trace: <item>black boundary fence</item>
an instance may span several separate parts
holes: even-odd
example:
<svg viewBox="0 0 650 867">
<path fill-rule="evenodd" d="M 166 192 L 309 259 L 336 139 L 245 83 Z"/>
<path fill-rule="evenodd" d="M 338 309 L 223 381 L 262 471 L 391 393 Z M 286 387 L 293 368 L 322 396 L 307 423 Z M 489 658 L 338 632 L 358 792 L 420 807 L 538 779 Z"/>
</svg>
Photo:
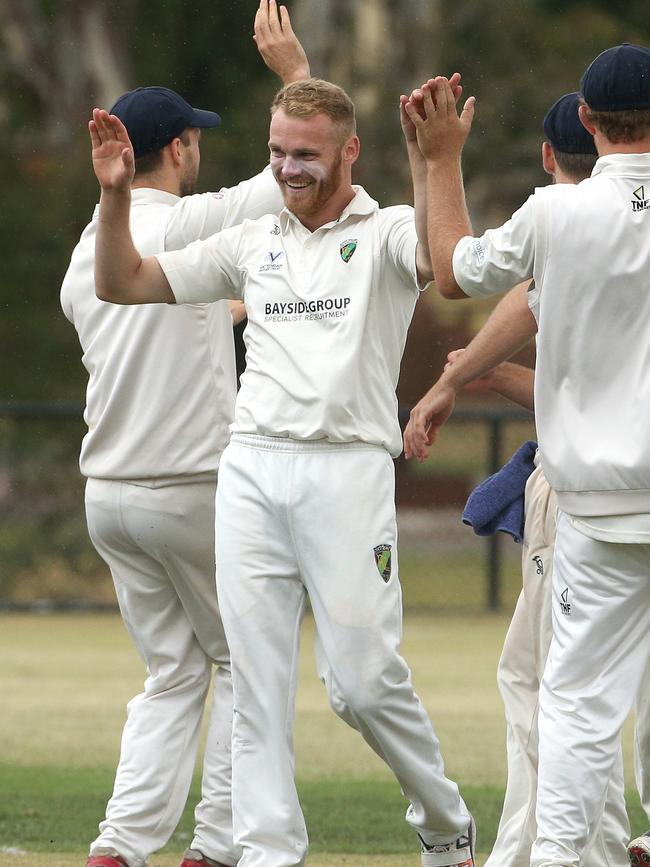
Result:
<svg viewBox="0 0 650 867">
<path fill-rule="evenodd" d="M 513 422 L 532 422 L 532 413 L 513 406 L 498 405 L 477 407 L 457 406 L 449 423 L 456 424 L 481 424 L 487 428 L 488 451 L 485 469 L 486 477 L 499 469 L 507 457 L 504 453 L 506 428 Z M 81 419 L 83 406 L 75 402 L 6 401 L 0 401 L 0 419 L 26 419 L 43 421 L 61 419 Z M 486 608 L 490 611 L 499 611 L 502 601 L 502 534 L 497 534 L 485 538 L 484 575 L 486 590 Z M 116 610 L 118 606 L 79 601 L 70 602 L 51 600 L 41 600 L 30 603 L 20 603 L 0 599 L 0 611 Z M 410 407 L 400 406 L 399 413 L 402 426 L 408 421 Z"/>
</svg>

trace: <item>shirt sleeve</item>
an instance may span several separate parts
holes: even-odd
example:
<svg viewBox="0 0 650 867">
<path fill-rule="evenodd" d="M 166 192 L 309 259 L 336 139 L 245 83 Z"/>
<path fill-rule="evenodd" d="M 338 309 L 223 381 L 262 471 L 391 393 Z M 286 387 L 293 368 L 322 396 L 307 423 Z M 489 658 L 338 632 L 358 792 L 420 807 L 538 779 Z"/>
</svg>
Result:
<svg viewBox="0 0 650 867">
<path fill-rule="evenodd" d="M 282 195 L 269 167 L 262 172 L 232 188 L 223 188 L 219 192 L 200 194 L 183 197 L 174 207 L 166 227 L 165 250 L 174 250 L 181 249 L 194 241 L 204 239 L 222 230 L 239 224 L 245 219 L 256 219 L 267 214 L 278 214 L 283 206 Z"/>
<path fill-rule="evenodd" d="M 539 327 L 540 292 L 535 280 L 533 280 L 529 286 L 527 292 L 527 300 L 528 306 L 536 321 Z"/>
<path fill-rule="evenodd" d="M 382 209 L 384 241 L 384 250 L 386 256 L 405 283 L 416 291 L 420 289 L 417 272 L 416 255 L 418 240 L 415 226 L 414 209 L 405 205 Z"/>
<path fill-rule="evenodd" d="M 519 283 L 533 276 L 535 245 L 535 227 L 533 195 L 509 220 L 499 228 L 487 231 L 480 237 L 463 237 L 456 245 L 453 256 L 453 270 L 456 281 L 466 296 L 483 297 L 507 291 Z"/>
<path fill-rule="evenodd" d="M 74 318 L 72 305 L 69 291 L 68 290 L 68 283 L 69 277 L 67 272 L 60 291 L 60 302 L 62 310 L 67 319 L 74 325 Z"/>
<path fill-rule="evenodd" d="M 178 304 L 207 303 L 224 299 L 243 299 L 245 273 L 238 265 L 238 254 L 243 226 L 236 226 L 214 235 L 203 241 L 197 241 L 180 250 L 161 253 L 155 255 L 166 276 Z"/>
</svg>

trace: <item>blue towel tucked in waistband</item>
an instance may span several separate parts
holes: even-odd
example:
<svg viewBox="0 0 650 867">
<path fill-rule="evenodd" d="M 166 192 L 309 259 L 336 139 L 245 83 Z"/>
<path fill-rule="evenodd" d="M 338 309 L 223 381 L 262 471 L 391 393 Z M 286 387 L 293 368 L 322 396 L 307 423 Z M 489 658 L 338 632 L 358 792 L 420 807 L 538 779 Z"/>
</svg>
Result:
<svg viewBox="0 0 650 867">
<path fill-rule="evenodd" d="M 492 535 L 498 531 L 512 535 L 515 542 L 520 543 L 523 537 L 524 513 L 524 493 L 527 480 L 534 468 L 534 458 L 538 443 L 532 441 L 526 441 L 500 470 L 480 483 L 469 496 L 462 517 L 463 522 L 472 527 L 477 535 L 484 536 Z"/>
</svg>

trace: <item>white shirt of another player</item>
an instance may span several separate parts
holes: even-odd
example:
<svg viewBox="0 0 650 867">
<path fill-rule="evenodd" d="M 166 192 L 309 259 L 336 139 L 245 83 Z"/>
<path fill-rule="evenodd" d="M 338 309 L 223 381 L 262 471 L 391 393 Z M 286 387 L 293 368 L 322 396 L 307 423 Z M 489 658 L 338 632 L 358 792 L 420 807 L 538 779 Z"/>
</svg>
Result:
<svg viewBox="0 0 650 867">
<path fill-rule="evenodd" d="M 384 446 L 394 457 L 402 451 L 395 392 L 406 335 L 418 295 L 416 264 L 417 241 L 412 207 L 402 206 L 381 209 L 361 187 L 355 187 L 356 195 L 337 220 L 310 233 L 286 208 L 278 218 L 267 217 L 229 230 L 179 252 L 157 256 L 179 304 L 202 302 L 228 297 L 245 299 L 249 319 L 245 333 L 247 364 L 237 402 L 233 432 L 335 442 L 360 441 Z"/>
<path fill-rule="evenodd" d="M 650 541 L 650 394 L 650 280 L 650 154 L 617 154 L 599 158 L 590 178 L 577 185 L 561 184 L 538 189 L 503 227 L 486 232 L 481 238 L 461 238 L 453 254 L 455 281 L 468 296 L 483 296 L 504 290 L 526 278 L 535 277 L 529 303 L 538 321 L 540 350 L 537 361 L 535 383 L 536 416 L 545 474 L 557 495 L 560 507 L 584 534 L 607 541 L 643 543 Z"/>
<path fill-rule="evenodd" d="M 88 428 L 81 447 L 80 468 L 84 476 L 108 479 L 144 480 L 214 473 L 229 437 L 229 427 L 234 415 L 236 383 L 232 320 L 227 303 L 188 306 L 160 305 L 123 306 L 102 302 L 95 296 L 94 263 L 98 207 L 75 249 L 61 289 L 61 302 L 65 315 L 75 325 L 83 351 L 83 363 L 89 374 L 84 417 Z M 239 223 L 246 217 L 256 218 L 267 213 L 278 213 L 282 205 L 281 194 L 271 172 L 267 170 L 231 189 L 181 198 L 158 189 L 136 188 L 132 193 L 131 228 L 135 244 L 143 256 L 183 247 L 188 243 Z"/>
</svg>

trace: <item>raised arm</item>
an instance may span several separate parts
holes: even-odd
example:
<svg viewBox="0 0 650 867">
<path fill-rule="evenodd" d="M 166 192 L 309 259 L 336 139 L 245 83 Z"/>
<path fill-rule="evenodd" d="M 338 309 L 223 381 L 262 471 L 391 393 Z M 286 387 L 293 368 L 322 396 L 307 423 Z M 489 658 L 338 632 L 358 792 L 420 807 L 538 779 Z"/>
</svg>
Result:
<svg viewBox="0 0 650 867">
<path fill-rule="evenodd" d="M 428 242 L 436 285 L 443 296 L 450 298 L 463 298 L 467 297 L 457 284 L 453 274 L 452 259 L 454 250 L 460 238 L 473 234 L 465 203 L 460 159 L 463 146 L 470 130 L 474 112 L 475 98 L 469 97 L 459 117 L 451 82 L 441 76 L 424 83 L 421 89 L 424 117 L 411 100 L 404 106 L 415 127 L 419 146 L 426 163 L 427 211 Z"/>
<path fill-rule="evenodd" d="M 293 31 L 287 7 L 282 4 L 278 9 L 277 0 L 261 0 L 255 17 L 254 28 L 254 39 L 261 55 L 268 68 L 279 76 L 285 86 L 295 81 L 310 78 L 310 66 L 304 49 Z"/>
<path fill-rule="evenodd" d="M 101 187 L 100 206 L 96 239 L 95 280 L 96 295 L 100 300 L 123 304 L 135 304 L 161 302 L 174 303 L 175 299 L 166 277 L 154 256 L 143 260 L 132 242 L 129 224 L 131 196 L 131 185 L 135 171 L 133 149 L 124 125 L 118 118 L 101 109 L 93 109 L 93 118 L 89 123 L 94 170 Z"/>
<path fill-rule="evenodd" d="M 527 282 L 514 288 L 499 303 L 481 329 L 454 363 L 447 366 L 438 380 L 411 411 L 409 422 L 404 433 L 404 448 L 407 459 L 414 457 L 421 461 L 426 459 L 429 446 L 435 441 L 438 431 L 452 413 L 458 391 L 468 383 L 482 376 L 513 355 L 536 333 L 537 325 L 527 303 Z"/>
<path fill-rule="evenodd" d="M 410 102 L 420 116 L 424 118 L 423 97 L 422 90 L 416 89 L 409 98 L 405 95 L 400 96 L 400 121 L 407 149 L 413 187 L 416 229 L 418 240 L 416 259 L 418 278 L 422 284 L 434 279 L 427 235 L 427 164 L 418 144 L 415 124 L 407 112 L 406 107 Z M 459 99 L 462 92 L 459 73 L 454 73 L 450 79 L 450 84 L 455 100 Z"/>
</svg>

